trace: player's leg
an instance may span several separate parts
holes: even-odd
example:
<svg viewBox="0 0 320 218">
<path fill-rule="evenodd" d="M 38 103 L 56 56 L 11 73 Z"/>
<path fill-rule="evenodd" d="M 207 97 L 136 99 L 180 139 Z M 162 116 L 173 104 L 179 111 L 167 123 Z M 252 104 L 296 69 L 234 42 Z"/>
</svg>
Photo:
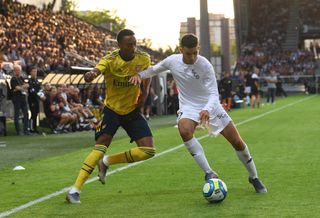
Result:
<svg viewBox="0 0 320 218">
<path fill-rule="evenodd" d="M 235 150 L 238 157 L 242 163 L 243 163 L 247 170 L 249 174 L 249 182 L 253 184 L 257 192 L 262 193 L 267 192 L 267 189 L 259 179 L 255 164 L 251 155 L 248 147 L 242 139 L 240 135 L 232 121 L 222 130 L 221 134 L 231 143 L 231 144 Z"/>
<path fill-rule="evenodd" d="M 257 97 L 256 103 L 257 101 L 257 108 L 260 108 L 261 100 L 261 96 L 259 92 L 260 92 L 259 90 L 257 95 L 256 99 Z"/>
<path fill-rule="evenodd" d="M 194 137 L 194 132 L 196 127 L 198 123 L 190 119 L 186 118 L 180 118 L 178 124 L 179 132 L 182 139 L 187 149 L 201 169 L 204 171 L 205 175 L 205 180 L 207 180 L 211 178 L 218 177 L 216 173 L 212 170 L 207 160 L 203 149 L 201 145 L 198 140 Z"/>
<path fill-rule="evenodd" d="M 131 139 L 131 141 L 135 141 L 138 147 L 135 147 L 123 152 L 106 156 L 99 162 L 99 177 L 102 184 L 105 184 L 105 178 L 108 167 L 115 164 L 124 163 L 129 163 L 136 162 L 148 159 L 155 155 L 155 151 L 152 134 L 147 122 L 143 116 L 139 111 L 140 110 L 136 110 L 127 115 L 121 116 L 121 124 L 123 128 L 124 128 Z"/>
<path fill-rule="evenodd" d="M 228 103 L 227 104 L 227 111 L 230 111 L 231 109 L 232 103 L 232 99 L 230 94 L 229 97 L 227 99 Z"/>
<path fill-rule="evenodd" d="M 84 161 L 74 185 L 68 193 L 66 198 L 69 203 L 80 203 L 80 193 L 81 189 L 93 171 L 99 160 L 102 159 L 108 147 L 112 140 L 112 136 L 104 134 L 102 134 L 97 140 L 95 145 L 93 149 Z"/>
<path fill-rule="evenodd" d="M 100 159 L 102 159 L 105 153 L 107 148 L 110 144 L 112 140 L 113 136 L 116 132 L 120 124 L 117 117 L 114 112 L 106 108 L 104 110 L 103 119 L 100 125 L 96 129 L 96 143 L 93 149 L 89 155 L 85 159 L 79 173 L 75 183 L 72 189 L 68 193 L 66 198 L 68 202 L 73 203 L 80 203 L 80 191 L 86 181 L 98 163 Z"/>
<path fill-rule="evenodd" d="M 252 93 L 250 100 L 250 105 L 252 109 L 255 107 L 256 99 L 256 97 L 254 93 Z"/>
</svg>

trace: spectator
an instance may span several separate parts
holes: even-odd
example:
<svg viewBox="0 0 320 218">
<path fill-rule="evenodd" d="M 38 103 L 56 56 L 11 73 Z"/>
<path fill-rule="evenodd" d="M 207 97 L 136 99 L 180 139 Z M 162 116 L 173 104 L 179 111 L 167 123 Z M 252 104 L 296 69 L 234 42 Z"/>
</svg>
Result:
<svg viewBox="0 0 320 218">
<path fill-rule="evenodd" d="M 280 96 L 285 95 L 283 96 L 287 97 L 287 94 L 283 88 L 282 83 L 283 83 L 281 78 L 279 77 L 281 76 L 277 76 L 276 91 L 276 96 Z"/>
<path fill-rule="evenodd" d="M 261 99 L 261 94 L 260 81 L 259 74 L 260 70 L 256 67 L 253 68 L 254 71 L 251 77 L 252 78 L 251 83 L 251 99 L 250 104 L 251 108 L 254 108 L 256 105 L 258 109 L 260 107 Z"/>
<path fill-rule="evenodd" d="M 232 83 L 231 76 L 230 72 L 226 72 L 225 71 L 224 76 L 221 80 L 219 86 L 220 90 L 218 91 L 221 93 L 221 97 L 222 105 L 226 111 L 230 111 L 231 110 L 232 100 Z"/>
<path fill-rule="evenodd" d="M 170 112 L 172 114 L 177 114 L 177 112 L 179 109 L 179 105 L 178 94 L 179 94 L 177 86 L 175 82 L 172 77 L 171 81 L 170 79 L 169 82 L 169 103 L 168 107 L 171 109 Z"/>
<path fill-rule="evenodd" d="M 41 88 L 40 82 L 38 81 L 37 76 L 37 69 L 38 68 L 34 67 L 32 69 L 31 67 L 30 75 L 31 77 L 28 82 L 29 86 L 28 91 L 28 100 L 29 108 L 31 112 L 30 125 L 30 132 L 33 133 L 39 133 L 37 127 L 37 119 L 39 112 L 39 98 L 38 94 Z"/>
<path fill-rule="evenodd" d="M 24 82 L 24 80 L 21 75 L 21 66 L 17 65 L 14 65 L 14 76 L 12 77 L 10 82 L 12 91 L 12 100 L 14 107 L 14 122 L 17 135 L 23 135 L 21 134 L 30 135 L 30 133 L 28 130 L 28 107 L 26 99 L 26 97 L 28 90 L 29 85 Z M 19 119 L 21 110 L 23 117 L 23 134 L 20 130 Z"/>
<path fill-rule="evenodd" d="M 267 102 L 268 104 L 271 98 L 271 103 L 273 104 L 275 99 L 276 87 L 277 80 L 277 76 L 274 70 L 271 70 L 270 75 L 265 79 L 267 79 L 268 87 Z"/>
</svg>

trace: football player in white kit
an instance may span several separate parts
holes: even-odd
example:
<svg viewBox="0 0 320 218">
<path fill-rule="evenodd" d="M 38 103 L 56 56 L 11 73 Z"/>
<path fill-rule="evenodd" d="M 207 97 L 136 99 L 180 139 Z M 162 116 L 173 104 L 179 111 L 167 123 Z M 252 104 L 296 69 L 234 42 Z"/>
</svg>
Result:
<svg viewBox="0 0 320 218">
<path fill-rule="evenodd" d="M 239 134 L 232 120 L 220 104 L 216 78 L 214 70 L 210 62 L 202 56 L 198 55 L 199 49 L 198 38 L 192 34 L 185 34 L 180 41 L 180 50 L 181 54 L 174 54 L 168 57 L 159 63 L 136 75 L 130 78 L 130 82 L 136 85 L 141 83 L 142 79 L 151 77 L 166 70 L 170 70 L 177 85 L 179 92 L 178 126 L 180 135 L 186 147 L 197 163 L 205 173 L 205 180 L 212 178 L 217 178 L 218 176 L 210 167 L 204 153 L 202 146 L 194 136 L 194 132 L 197 125 L 205 125 L 208 129 L 210 134 L 217 136 L 219 133 L 225 137 L 234 148 L 238 157 L 245 166 L 249 174 L 249 181 L 258 193 L 266 193 L 267 189 L 258 177 L 257 171 L 253 159 L 250 154 L 248 147 Z"/>
</svg>

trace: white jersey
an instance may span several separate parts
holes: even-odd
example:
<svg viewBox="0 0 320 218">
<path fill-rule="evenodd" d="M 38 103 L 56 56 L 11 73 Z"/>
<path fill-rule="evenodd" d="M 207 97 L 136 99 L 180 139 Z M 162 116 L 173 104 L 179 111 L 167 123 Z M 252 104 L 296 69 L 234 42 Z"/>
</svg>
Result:
<svg viewBox="0 0 320 218">
<path fill-rule="evenodd" d="M 159 63 L 153 66 L 146 70 L 139 73 L 142 79 L 147 78 L 167 70 L 170 70 L 177 85 L 179 93 L 179 108 L 182 110 L 187 108 L 191 108 L 200 112 L 202 110 L 207 110 L 212 113 L 220 104 L 217 83 L 214 70 L 212 66 L 208 60 L 202 56 L 198 55 L 195 64 L 189 65 L 184 63 L 182 54 L 175 54 L 168 57 Z"/>
</svg>

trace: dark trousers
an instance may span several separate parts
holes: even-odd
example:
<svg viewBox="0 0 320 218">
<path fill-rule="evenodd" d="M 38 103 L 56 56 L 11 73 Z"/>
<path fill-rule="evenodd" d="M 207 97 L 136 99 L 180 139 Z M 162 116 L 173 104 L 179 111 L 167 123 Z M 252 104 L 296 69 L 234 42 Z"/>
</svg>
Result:
<svg viewBox="0 0 320 218">
<path fill-rule="evenodd" d="M 37 131 L 37 119 L 39 111 L 39 101 L 36 99 L 28 99 L 29 108 L 31 113 L 30 124 L 30 130 L 33 131 Z"/>
<path fill-rule="evenodd" d="M 267 102 L 269 103 L 270 97 L 271 99 L 271 103 L 273 103 L 275 98 L 275 94 L 276 88 L 268 88 Z"/>
<path fill-rule="evenodd" d="M 14 121 L 15 127 L 17 134 L 21 134 L 20 133 L 19 119 L 20 111 L 22 111 L 23 117 L 23 127 L 24 133 L 28 132 L 28 111 L 26 98 L 18 96 L 19 97 L 14 96 L 12 99 L 12 100 L 14 107 Z"/>
</svg>

